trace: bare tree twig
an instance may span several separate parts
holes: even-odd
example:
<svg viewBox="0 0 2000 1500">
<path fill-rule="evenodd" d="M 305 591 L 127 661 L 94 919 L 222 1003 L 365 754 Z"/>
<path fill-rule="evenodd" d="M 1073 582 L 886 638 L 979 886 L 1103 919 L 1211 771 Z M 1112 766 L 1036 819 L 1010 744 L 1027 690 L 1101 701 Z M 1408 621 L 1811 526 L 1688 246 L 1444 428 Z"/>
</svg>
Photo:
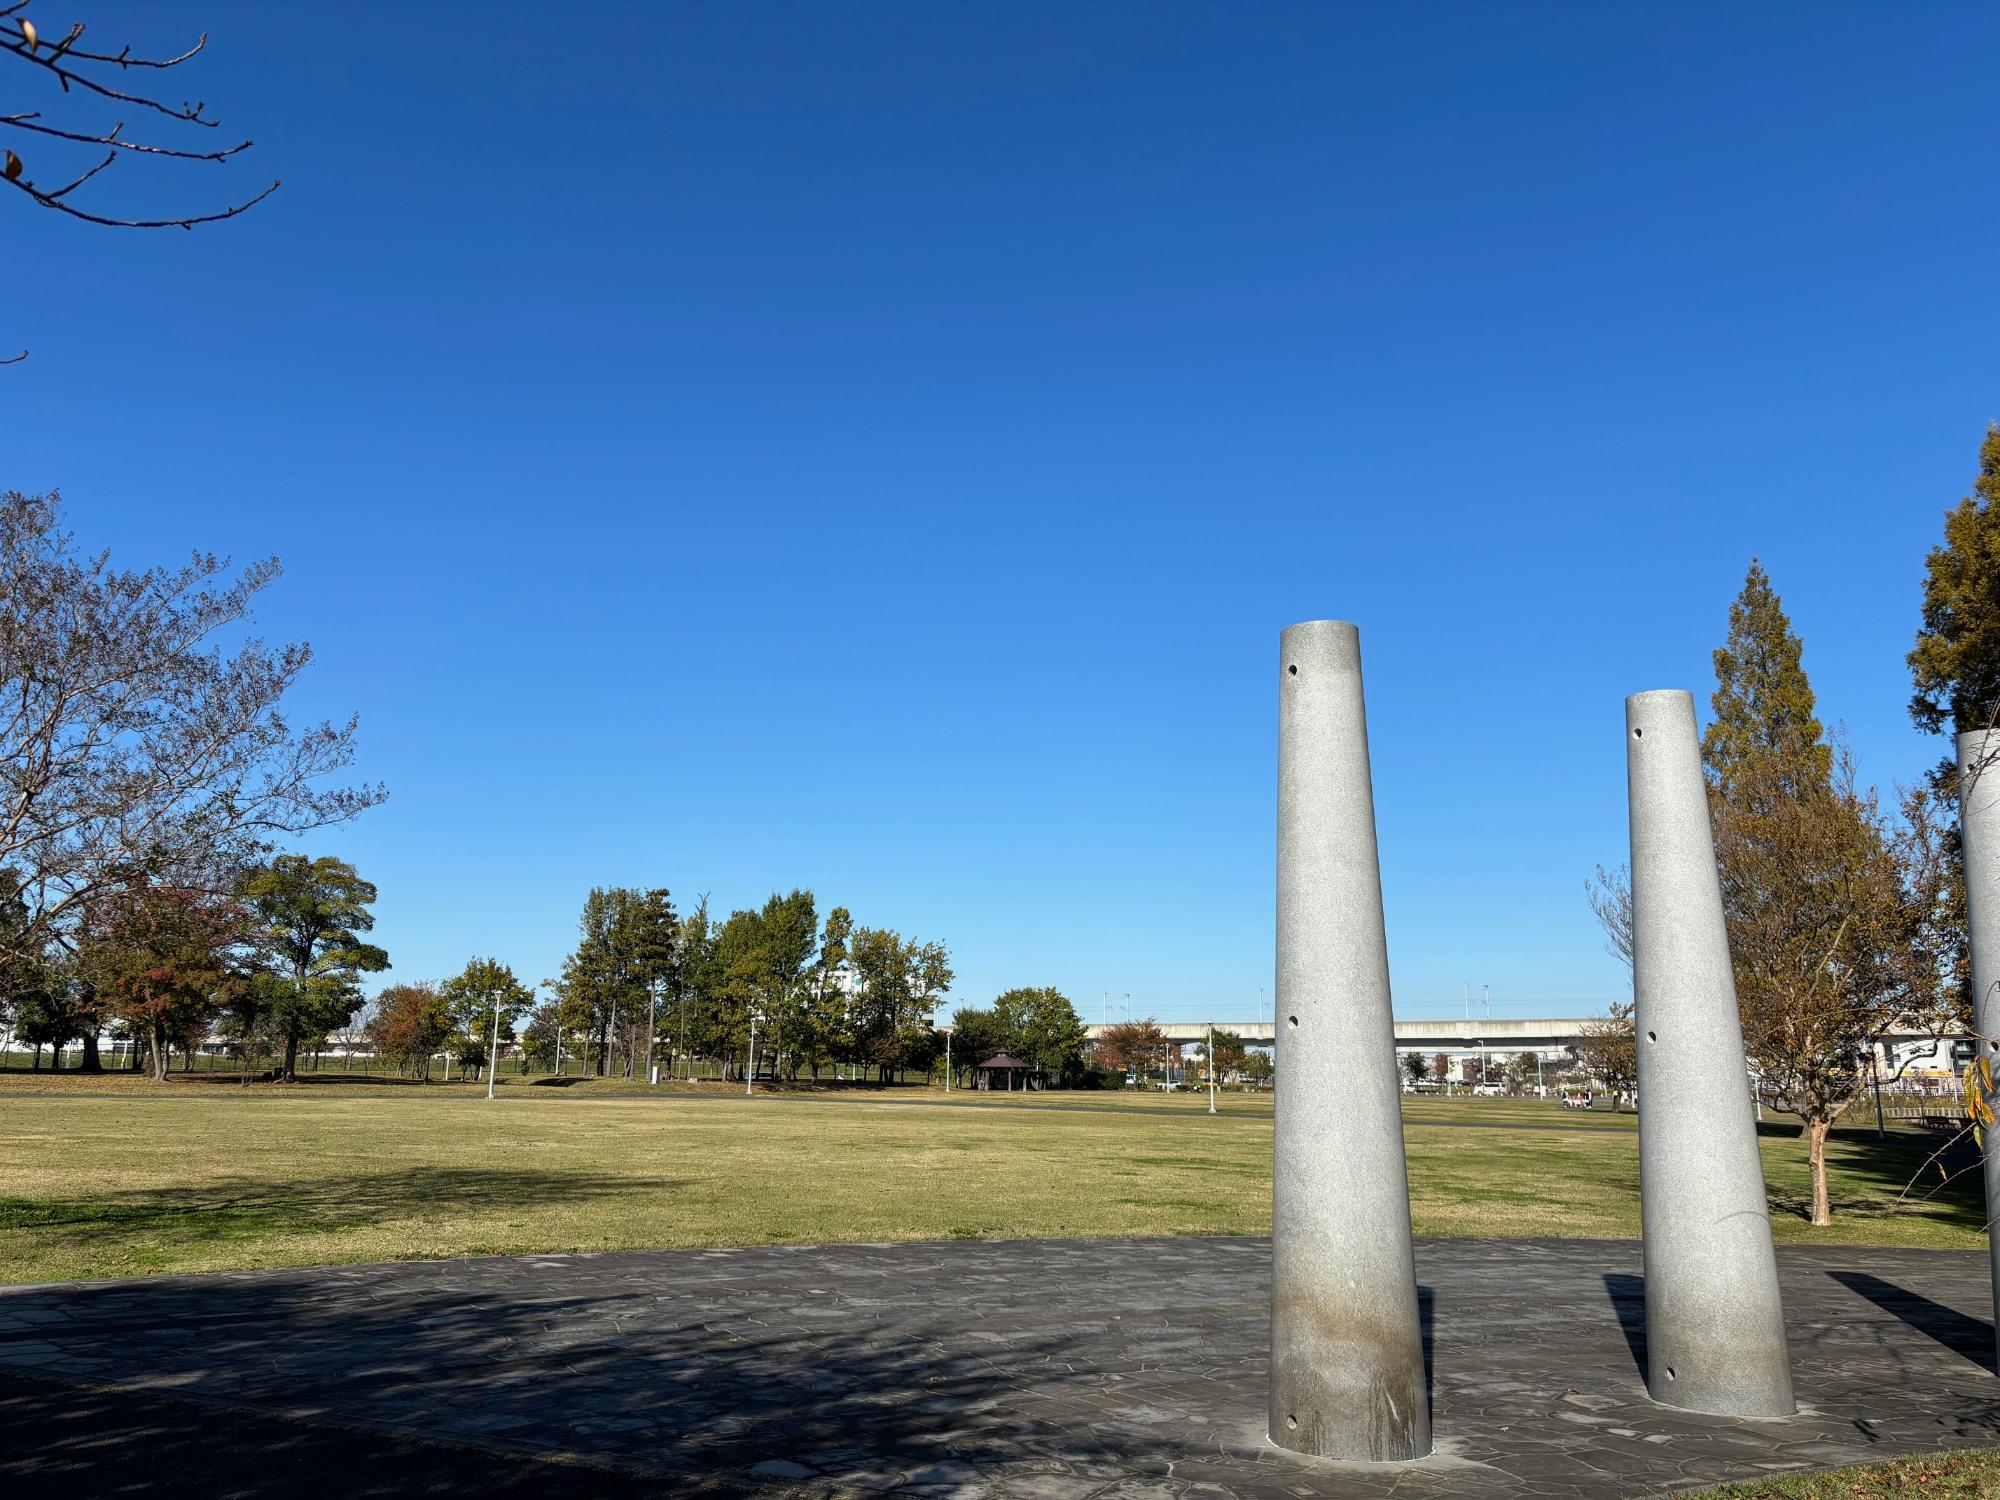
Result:
<svg viewBox="0 0 2000 1500">
<path fill-rule="evenodd" d="M 105 146 L 116 150 L 188 160 L 220 161 L 250 148 L 253 142 L 247 139 L 233 146 L 211 151 L 192 151 L 124 140 L 120 134 L 125 126 L 120 121 L 103 133 L 93 134 L 67 130 L 35 122 L 42 118 L 40 110 L 13 115 L 0 116 L 0 124 L 78 143 Z"/>
<path fill-rule="evenodd" d="M 83 221 L 103 226 L 144 229 L 173 228 L 190 229 L 197 225 L 223 221 L 237 216 L 253 207 L 278 189 L 282 181 L 276 180 L 249 199 L 213 213 L 162 219 L 122 219 L 91 213 L 61 201 L 61 196 L 100 171 L 115 158 L 107 157 L 105 161 L 65 187 L 52 193 L 39 190 L 23 178 L 0 178 L 7 185 L 22 191 L 38 203 Z"/>
</svg>

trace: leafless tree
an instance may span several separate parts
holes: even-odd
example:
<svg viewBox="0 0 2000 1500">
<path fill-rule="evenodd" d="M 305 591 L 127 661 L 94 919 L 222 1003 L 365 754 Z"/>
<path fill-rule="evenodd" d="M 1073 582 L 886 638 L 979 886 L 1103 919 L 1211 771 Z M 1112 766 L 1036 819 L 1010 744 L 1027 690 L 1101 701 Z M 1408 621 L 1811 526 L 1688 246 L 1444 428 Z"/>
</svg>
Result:
<svg viewBox="0 0 2000 1500">
<path fill-rule="evenodd" d="M 1630 869 L 1623 864 L 1614 872 L 1599 864 L 1593 878 L 1586 883 L 1587 901 L 1605 933 L 1607 949 L 1631 970 L 1633 961 L 1633 920 Z"/>
<path fill-rule="evenodd" d="M 1878 1082 L 1900 1077 L 1916 1053 L 1880 1071 L 1878 1061 L 1891 1034 L 1939 1040 L 1966 1026 L 1960 956 L 1949 915 L 1948 822 L 1935 792 L 1921 788 L 1902 795 L 1898 817 L 1884 816 L 1874 791 L 1857 786 L 1851 757 L 1837 745 L 1830 783 L 1780 796 L 1717 796 L 1712 803 L 1724 908 L 1747 1050 L 1760 1078 L 1802 1122 L 1812 1174 L 1811 1223 L 1831 1223 L 1825 1149 L 1830 1129 Z"/>
<path fill-rule="evenodd" d="M 1612 1099 L 1614 1112 L 1621 1100 L 1636 1095 L 1637 1069 L 1633 1003 L 1624 1001 L 1611 1003 L 1608 1016 L 1587 1021 L 1581 1028 L 1578 1040 L 1568 1048 L 1570 1056 L 1587 1078 L 1602 1084 Z"/>
<path fill-rule="evenodd" d="M 188 64 L 206 45 L 205 33 L 177 56 L 137 56 L 129 45 L 108 52 L 84 45 L 85 23 L 75 22 L 59 40 L 42 36 L 27 13 L 32 0 L 0 0 L 0 49 L 39 75 L 39 83 L 61 102 L 65 113 L 54 119 L 37 107 L 0 113 L 0 124 L 33 139 L 0 155 L 0 180 L 38 205 L 93 225 L 136 229 L 191 228 L 236 217 L 278 189 L 276 180 L 252 194 L 212 210 L 159 217 L 132 216 L 85 207 L 71 196 L 121 161 L 224 163 L 251 147 L 250 139 L 205 149 L 199 133 L 220 128 L 201 101 L 173 103 L 135 81 Z M 137 133 L 127 135 L 127 115 L 142 121 Z M 26 357 L 25 351 L 0 362 L 13 364 Z"/>
<path fill-rule="evenodd" d="M 269 647 L 253 637 L 226 652 L 217 639 L 247 620 L 254 596 L 279 574 L 273 558 L 231 575 L 229 560 L 201 554 L 177 569 L 114 570 L 107 554 L 80 556 L 62 526 L 58 497 L 0 494 L 0 896 L 9 897 L 17 918 L 0 927 L 0 965 L 41 954 L 101 895 L 162 878 L 226 880 L 280 837 L 344 821 L 384 799 L 381 787 L 323 789 L 319 781 L 351 764 L 355 723 L 292 730 L 280 700 L 312 659 L 305 644 Z"/>
</svg>

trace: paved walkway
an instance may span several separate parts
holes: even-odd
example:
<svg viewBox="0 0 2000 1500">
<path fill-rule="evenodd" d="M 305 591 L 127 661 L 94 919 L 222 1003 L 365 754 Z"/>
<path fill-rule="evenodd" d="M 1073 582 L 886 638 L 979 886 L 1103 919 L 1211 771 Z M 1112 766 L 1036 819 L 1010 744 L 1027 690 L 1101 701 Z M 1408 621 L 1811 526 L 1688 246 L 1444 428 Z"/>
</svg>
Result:
<svg viewBox="0 0 2000 1500">
<path fill-rule="evenodd" d="M 105 1493 L 142 1445 L 119 1441 L 118 1428 L 195 1400 L 212 1416 L 207 1484 L 156 1472 L 150 1494 L 267 1493 L 213 1482 L 258 1473 L 269 1432 L 284 1428 L 301 1457 L 323 1450 L 394 1460 L 409 1493 L 481 1491 L 499 1453 L 534 1475 L 568 1473 L 525 1461 L 532 1453 L 610 1465 L 601 1492 L 618 1494 L 641 1471 L 679 1494 L 879 1493 L 1034 1498 L 1633 1495 L 2000 1439 L 2000 1383 L 1993 1375 L 1985 1256 L 1816 1246 L 1780 1250 L 1801 1417 L 1775 1424 L 1692 1416 L 1650 1404 L 1643 1391 L 1639 1247 L 1623 1241 L 1420 1241 L 1417 1264 L 1432 1338 L 1438 1455 L 1410 1466 L 1329 1466 L 1274 1450 L 1262 1440 L 1268 1241 L 1244 1240 L 981 1242 L 504 1258 L 0 1289 L 0 1415 L 69 1410 L 57 1381 L 146 1393 L 104 1402 L 94 1444 L 68 1441 L 54 1425 L 0 1445 L 0 1491 L 60 1477 L 66 1494 Z M 427 1438 L 471 1445 L 468 1454 L 422 1448 Z"/>
</svg>

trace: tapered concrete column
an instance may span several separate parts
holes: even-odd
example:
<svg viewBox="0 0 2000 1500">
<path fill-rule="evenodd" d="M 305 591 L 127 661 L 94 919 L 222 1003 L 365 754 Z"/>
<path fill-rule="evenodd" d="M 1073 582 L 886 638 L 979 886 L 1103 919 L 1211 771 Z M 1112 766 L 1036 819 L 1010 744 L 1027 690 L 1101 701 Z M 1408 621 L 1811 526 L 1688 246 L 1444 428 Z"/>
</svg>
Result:
<svg viewBox="0 0 2000 1500">
<path fill-rule="evenodd" d="M 1408 1460 L 1430 1453 L 1432 1437 L 1415 1275 L 1357 628 L 1341 621 L 1313 621 L 1283 631 L 1280 660 L 1273 1285 L 1269 1434 L 1279 1446 L 1316 1456 L 1354 1460 Z"/>
<path fill-rule="evenodd" d="M 2000 1038 L 2000 731 L 1974 731 L 1957 737 L 1962 845 L 1974 1005 L 1974 1028 L 1981 1039 Z M 1992 1217 L 2000 1211 L 2000 1130 L 1983 1132 L 1985 1197 L 1995 1306 L 2000 1308 L 2000 1239 L 1991 1234 Z M 2000 1074 L 2000 1041 L 1982 1040 L 1977 1045 Z"/>
<path fill-rule="evenodd" d="M 1640 693 L 1626 700 L 1647 1360 L 1649 1392 L 1659 1402 L 1698 1411 L 1744 1417 L 1782 1417 L 1795 1412 L 1766 1192 L 1746 1078 L 1746 1063 L 1691 694 L 1677 690 Z"/>
</svg>

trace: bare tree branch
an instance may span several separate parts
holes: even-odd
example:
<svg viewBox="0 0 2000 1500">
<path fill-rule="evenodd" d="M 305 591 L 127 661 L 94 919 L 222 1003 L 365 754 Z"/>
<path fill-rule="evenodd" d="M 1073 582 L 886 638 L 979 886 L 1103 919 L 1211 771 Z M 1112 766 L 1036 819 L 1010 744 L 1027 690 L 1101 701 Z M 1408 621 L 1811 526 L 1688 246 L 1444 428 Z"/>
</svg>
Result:
<svg viewBox="0 0 2000 1500">
<path fill-rule="evenodd" d="M 124 140 L 120 137 L 125 125 L 120 121 L 101 134 L 90 134 L 37 123 L 42 117 L 40 110 L 0 117 L 0 124 L 78 143 L 106 146 L 116 150 L 195 161 L 220 161 L 250 148 L 254 142 L 247 139 L 235 145 L 211 151 L 192 151 Z"/>
<path fill-rule="evenodd" d="M 40 188 L 17 153 L 6 151 L 0 179 L 39 205 L 92 225 L 133 229 L 183 229 L 232 219 L 259 203 L 281 185 L 277 180 L 249 197 L 213 211 L 157 216 L 129 215 L 80 207 L 69 198 L 123 155 L 194 162 L 223 162 L 250 148 L 250 140 L 215 149 L 183 147 L 160 141 L 127 139 L 122 118 L 105 126 L 47 122 L 40 110 L 24 109 L 0 115 L 0 125 L 45 138 L 53 155 L 76 145 L 103 150 L 105 158 L 86 168 L 59 161 L 56 170 L 75 172 L 61 187 Z M 219 122 L 205 116 L 203 101 L 174 103 L 109 81 L 136 70 L 156 72 L 180 67 L 204 51 L 207 33 L 178 54 L 156 57 L 135 55 L 129 45 L 110 53 L 81 47 L 85 24 L 76 21 L 58 42 L 46 42 L 26 13 L 32 0 L 0 0 L 0 57 L 12 57 L 53 81 L 65 97 L 86 95 L 183 124 L 214 130 Z M 0 364 L 18 363 L 27 357 L 26 350 Z"/>
</svg>

